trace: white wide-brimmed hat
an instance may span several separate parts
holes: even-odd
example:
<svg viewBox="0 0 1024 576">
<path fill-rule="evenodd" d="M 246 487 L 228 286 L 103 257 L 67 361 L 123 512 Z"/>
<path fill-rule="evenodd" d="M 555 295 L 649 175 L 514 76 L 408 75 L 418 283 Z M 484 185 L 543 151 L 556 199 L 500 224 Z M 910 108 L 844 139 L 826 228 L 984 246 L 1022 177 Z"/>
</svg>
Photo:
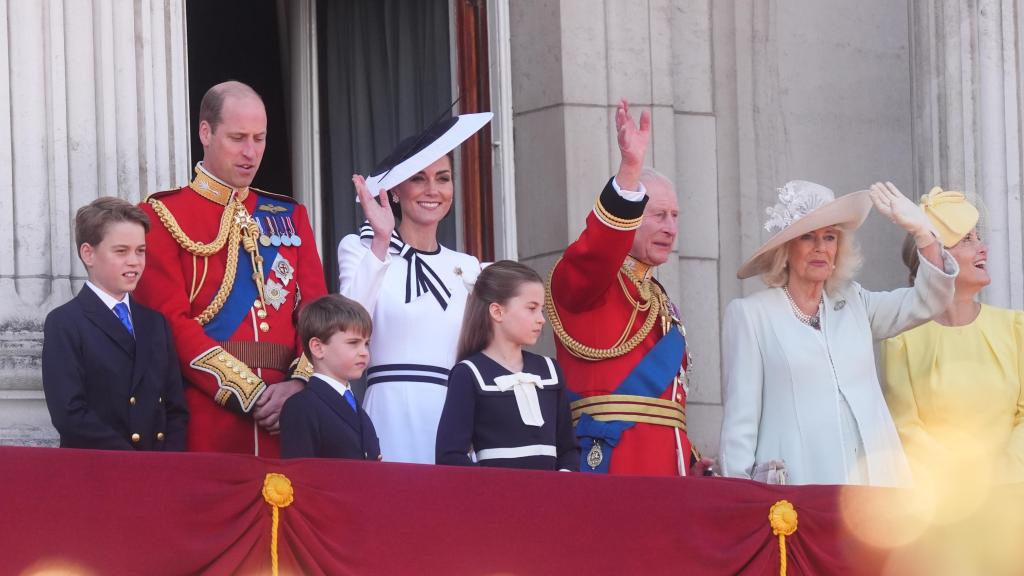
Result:
<svg viewBox="0 0 1024 576">
<path fill-rule="evenodd" d="M 872 204 L 868 191 L 863 190 L 836 197 L 832 190 L 812 182 L 794 179 L 778 189 L 778 203 L 766 209 L 768 218 L 763 228 L 776 233 L 742 264 L 737 273 L 737 278 L 744 279 L 766 271 L 771 264 L 770 257 L 774 249 L 799 236 L 824 227 L 833 226 L 845 231 L 855 230 L 861 226 L 870 211 Z"/>
<path fill-rule="evenodd" d="M 372 174 L 366 178 L 366 185 L 369 192 L 375 197 L 383 190 L 391 189 L 443 157 L 477 132 L 492 119 L 494 113 L 484 112 L 454 116 L 445 120 L 436 122 L 419 134 L 407 138 L 398 144 L 385 160 L 376 166 Z"/>
</svg>

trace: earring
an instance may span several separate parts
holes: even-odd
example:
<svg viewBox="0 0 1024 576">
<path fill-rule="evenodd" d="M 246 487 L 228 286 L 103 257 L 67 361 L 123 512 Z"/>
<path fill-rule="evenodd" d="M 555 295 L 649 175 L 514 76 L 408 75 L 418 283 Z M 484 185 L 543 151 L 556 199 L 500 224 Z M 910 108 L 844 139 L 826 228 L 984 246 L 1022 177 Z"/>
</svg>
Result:
<svg viewBox="0 0 1024 576">
<path fill-rule="evenodd" d="M 390 198 L 392 203 L 395 204 L 399 204 L 399 200 L 396 193 L 390 193 Z"/>
</svg>

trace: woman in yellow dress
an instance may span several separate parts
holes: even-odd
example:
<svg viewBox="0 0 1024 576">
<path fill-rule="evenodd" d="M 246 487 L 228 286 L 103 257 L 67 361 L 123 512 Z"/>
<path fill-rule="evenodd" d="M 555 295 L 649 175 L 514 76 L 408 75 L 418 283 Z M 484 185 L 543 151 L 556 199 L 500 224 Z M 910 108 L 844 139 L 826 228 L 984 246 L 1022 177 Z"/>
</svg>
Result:
<svg viewBox="0 0 1024 576">
<path fill-rule="evenodd" d="M 1024 480 L 1024 357 L 1024 312 L 993 307 L 978 302 L 975 297 L 991 280 L 987 270 L 987 247 L 977 233 L 978 211 L 960 192 L 946 192 L 937 187 L 922 198 L 921 206 L 939 233 L 941 241 L 960 266 L 952 305 L 934 320 L 883 342 L 885 396 L 916 479 L 967 466 L 999 482 Z M 904 260 L 911 270 L 911 284 L 917 270 L 916 251 L 904 249 Z"/>
</svg>

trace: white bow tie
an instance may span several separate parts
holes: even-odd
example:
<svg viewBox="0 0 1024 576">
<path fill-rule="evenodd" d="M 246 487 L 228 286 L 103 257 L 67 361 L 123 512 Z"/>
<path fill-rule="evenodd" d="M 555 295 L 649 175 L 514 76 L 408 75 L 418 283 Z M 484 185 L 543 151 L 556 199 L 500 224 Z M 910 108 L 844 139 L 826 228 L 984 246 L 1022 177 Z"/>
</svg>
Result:
<svg viewBox="0 0 1024 576">
<path fill-rule="evenodd" d="M 536 389 L 544 386 L 540 377 L 534 374 L 519 372 L 512 374 L 497 377 L 493 381 L 501 392 L 513 390 L 521 418 L 525 425 L 539 427 L 543 425 L 544 421 L 540 408 Z"/>
</svg>

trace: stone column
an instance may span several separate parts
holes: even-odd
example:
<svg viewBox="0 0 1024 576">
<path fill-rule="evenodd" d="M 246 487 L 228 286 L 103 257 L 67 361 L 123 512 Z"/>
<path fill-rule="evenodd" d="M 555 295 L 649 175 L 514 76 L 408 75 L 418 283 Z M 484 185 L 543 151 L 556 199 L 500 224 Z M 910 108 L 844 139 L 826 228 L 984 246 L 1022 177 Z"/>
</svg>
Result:
<svg viewBox="0 0 1024 576">
<path fill-rule="evenodd" d="M 85 279 L 85 270 L 75 253 L 72 227 L 75 210 L 98 196 L 115 195 L 137 203 L 148 193 L 182 184 L 188 177 L 188 119 L 185 64 L 184 0 L 0 0 L 0 133 L 0 443 L 51 443 L 56 438 L 43 405 L 39 362 L 42 342 L 42 321 L 49 310 L 69 300 Z"/>
<path fill-rule="evenodd" d="M 658 278 L 682 309 L 695 362 L 688 411 L 690 434 L 702 451 L 717 453 L 720 416 L 718 317 L 718 222 L 715 112 L 712 107 L 711 26 L 711 0 L 546 0 L 509 3 L 515 142 L 519 258 L 545 275 L 568 244 L 577 238 L 599 192 L 619 163 L 614 124 L 614 109 L 621 98 L 629 99 L 636 114 L 645 109 L 652 113 L 653 131 L 647 162 L 675 182 L 681 209 L 678 254 L 659 269 Z M 550 335 L 546 335 L 546 353 L 554 353 Z"/>
<path fill-rule="evenodd" d="M 935 185 L 979 196 L 983 207 L 983 235 L 989 246 L 988 269 L 993 281 L 983 294 L 983 300 L 994 305 L 1015 308 L 1024 307 L 1024 282 L 1022 244 L 1021 168 L 1022 164 L 1020 113 L 1021 100 L 1021 65 L 1020 0 L 925 0 L 910 2 L 911 55 L 915 186 L 919 196 Z"/>
</svg>

